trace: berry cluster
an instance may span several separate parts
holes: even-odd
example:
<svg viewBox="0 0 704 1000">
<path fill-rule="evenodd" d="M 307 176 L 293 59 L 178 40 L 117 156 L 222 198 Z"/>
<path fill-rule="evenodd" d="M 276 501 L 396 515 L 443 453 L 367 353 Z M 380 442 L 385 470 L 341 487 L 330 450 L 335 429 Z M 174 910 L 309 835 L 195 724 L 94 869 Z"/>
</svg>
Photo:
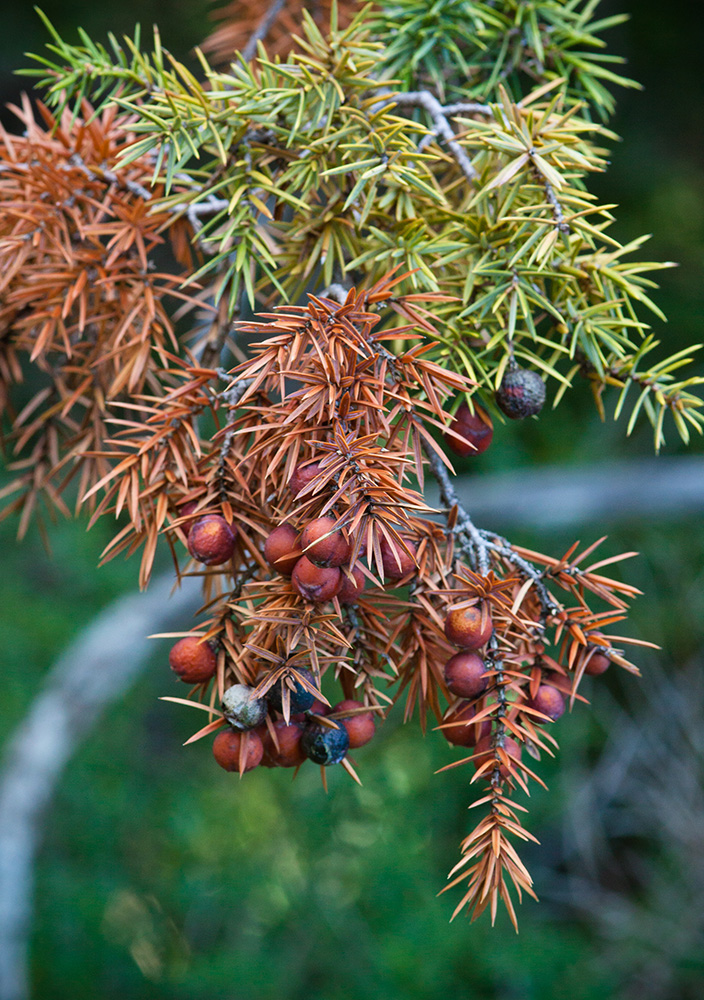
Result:
<svg viewBox="0 0 704 1000">
<path fill-rule="evenodd" d="M 315 696 L 315 679 L 309 670 L 299 669 L 288 679 L 294 686 L 288 687 L 281 681 L 271 687 L 266 697 L 257 697 L 256 690 L 245 685 L 234 685 L 224 691 L 222 709 L 228 728 L 218 732 L 213 745 L 214 758 L 225 770 L 245 772 L 261 764 L 266 767 L 298 767 L 307 759 L 325 767 L 343 762 L 349 750 L 363 746 L 373 738 L 375 731 L 374 714 L 357 701 L 344 700 L 332 708 Z"/>
<path fill-rule="evenodd" d="M 237 682 L 222 690 L 222 720 L 213 745 L 214 759 L 226 770 L 242 774 L 257 767 L 298 767 L 308 759 L 324 767 L 344 761 L 348 751 L 365 745 L 375 734 L 374 712 L 362 702 L 348 698 L 331 708 L 320 690 L 320 680 L 309 670 L 298 665 L 274 681 L 272 671 L 260 673 L 254 686 Z M 448 642 L 459 649 L 443 664 L 442 677 L 448 703 L 440 729 L 450 745 L 474 749 L 472 760 L 475 769 L 490 781 L 510 779 L 513 771 L 497 756 L 490 715 L 497 688 L 493 659 L 486 647 L 496 632 L 488 602 L 474 599 L 453 605 L 444 618 L 443 631 Z M 263 556 L 271 571 L 290 580 L 295 593 L 312 604 L 334 601 L 338 609 L 356 607 L 369 580 L 377 584 L 369 567 L 367 538 L 360 531 L 354 537 L 329 513 L 295 525 L 292 517 L 274 527 L 264 541 Z M 179 509 L 191 558 L 207 566 L 223 567 L 233 559 L 236 535 L 224 517 L 215 513 L 195 517 L 198 505 L 191 501 Z M 521 690 L 522 707 L 544 722 L 557 721 L 564 713 L 570 689 L 565 670 L 538 647 L 529 683 Z M 482 454 L 492 444 L 493 423 L 487 411 L 475 403 L 472 410 L 462 401 L 445 435 L 446 447 L 461 457 Z M 188 635 L 175 644 L 169 655 L 170 666 L 183 682 L 198 686 L 214 679 L 218 661 L 213 643 Z M 494 398 L 501 411 L 515 418 L 531 415 L 541 408 L 545 394 L 535 387 L 536 374 L 513 366 L 505 376 Z M 407 536 L 395 543 L 382 536 L 378 545 L 385 586 L 409 583 L 417 571 L 418 545 Z M 606 637 L 595 631 L 585 647 L 583 672 L 592 675 L 603 673 L 609 665 Z M 323 469 L 319 460 L 296 464 L 287 483 L 290 496 L 295 499 L 315 484 Z M 499 748 L 515 761 L 521 761 L 521 743 L 502 733 Z M 508 721 L 518 716 L 516 705 L 504 715 Z"/>
<path fill-rule="evenodd" d="M 348 697 L 330 709 L 309 669 L 298 667 L 272 685 L 266 673 L 260 676 L 258 688 L 238 683 L 224 689 L 222 700 L 223 729 L 217 733 L 213 746 L 214 758 L 226 770 L 245 773 L 260 765 L 267 767 L 299 767 L 307 758 L 324 767 L 343 762 L 349 749 L 361 748 L 373 738 L 375 730 L 374 713 L 361 702 Z M 359 565 L 367 553 L 366 539 L 352 540 L 347 532 L 337 528 L 335 517 L 324 516 L 311 519 L 299 531 L 287 520 L 273 529 L 264 542 L 263 555 L 272 571 L 290 579 L 293 589 L 306 601 L 316 604 L 335 599 L 339 606 L 354 607 L 364 591 L 367 578 L 374 579 L 369 569 Z M 188 527 L 186 538 L 190 557 L 207 566 L 225 566 L 233 557 L 236 537 L 224 517 L 216 514 L 192 517 L 198 506 L 191 501 L 181 507 L 182 525 Z M 191 635 L 178 640 L 169 653 L 170 666 L 181 680 L 192 685 L 204 685 L 216 676 L 217 656 L 212 643 Z M 384 580 L 397 585 L 415 573 L 417 549 L 410 539 L 402 539 L 397 543 L 381 538 L 380 549 Z M 296 465 L 287 486 L 292 497 L 297 497 L 321 470 L 319 462 Z"/>
<path fill-rule="evenodd" d="M 222 768 L 242 774 L 260 765 L 267 767 L 298 767 L 308 759 L 324 767 L 343 762 L 349 749 L 361 748 L 375 735 L 374 713 L 357 700 L 345 699 L 331 708 L 316 686 L 316 679 L 310 670 L 298 667 L 269 687 L 264 686 L 265 694 L 259 696 L 259 689 L 245 684 L 233 684 L 224 690 L 221 707 L 223 728 L 218 732 L 213 743 L 213 756 Z M 197 685 L 208 683 L 216 675 L 217 657 L 211 644 L 193 635 L 178 640 L 169 653 L 170 666 L 182 681 Z"/>
<path fill-rule="evenodd" d="M 243 774 L 260 766 L 297 768 L 309 760 L 320 766 L 324 783 L 328 767 L 337 764 L 359 781 L 350 752 L 367 743 L 394 703 L 403 700 L 406 721 L 418 714 L 423 730 L 431 718 L 449 746 L 462 753 L 444 769 L 470 765 L 484 788 L 488 814 L 463 842 L 459 881 L 469 881 L 462 904 L 479 911 L 501 896 L 510 910 L 509 882 L 520 892 L 533 889 L 509 839 L 525 836 L 511 797 L 537 777 L 525 761 L 555 751 L 550 727 L 580 695 L 583 674 L 598 674 L 613 661 L 634 672 L 607 627 L 622 618 L 633 589 L 596 572 L 601 564 L 582 565 L 594 547 L 556 559 L 524 550 L 474 525 L 453 491 L 449 455 L 479 456 L 491 446 L 495 419 L 535 416 L 545 400 L 543 383 L 538 373 L 509 364 L 495 392 L 481 395 L 467 378 L 424 359 L 423 344 L 393 356 L 381 342 L 413 339 L 410 326 L 388 327 L 390 306 L 417 326 L 424 294 L 391 297 L 396 278 L 387 279 L 341 303 L 313 298 L 307 307 L 287 307 L 260 322 L 239 324 L 243 333 L 254 335 L 253 357 L 239 366 L 212 411 L 228 415 L 209 452 L 191 458 L 171 486 L 167 531 L 175 552 L 185 543 L 191 562 L 178 571 L 200 575 L 205 588 L 199 629 L 179 640 L 169 654 L 173 671 L 192 688 L 184 702 L 208 709 L 211 719 L 188 742 L 214 735 L 213 753 L 220 767 Z M 204 408 L 204 372 L 200 369 L 154 420 L 171 435 L 188 405 L 192 414 Z M 408 482 L 412 473 L 421 487 L 428 468 L 438 482 L 443 510 L 434 511 Z M 606 610 L 591 610 L 590 594 L 607 604 Z"/>
</svg>

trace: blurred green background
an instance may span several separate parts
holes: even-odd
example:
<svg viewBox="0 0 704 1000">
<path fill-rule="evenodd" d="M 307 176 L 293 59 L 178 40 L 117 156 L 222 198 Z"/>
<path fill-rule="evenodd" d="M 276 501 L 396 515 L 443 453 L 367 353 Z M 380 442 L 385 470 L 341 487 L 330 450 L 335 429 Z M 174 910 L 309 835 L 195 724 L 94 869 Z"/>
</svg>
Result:
<svg viewBox="0 0 704 1000">
<path fill-rule="evenodd" d="M 312 768 L 291 784 L 289 772 L 255 771 L 241 782 L 214 766 L 206 744 L 180 748 L 192 729 L 189 714 L 156 700 L 161 693 L 178 693 L 166 665 L 167 642 L 155 645 L 154 663 L 121 703 L 114 705 L 71 762 L 51 811 L 38 863 L 32 954 L 33 995 L 44 1000 L 133 1000 L 344 1000 L 355 997 L 493 1000 L 629 997 L 687 1000 L 704 996 L 704 847 L 697 789 L 702 790 L 704 711 L 697 696 L 704 636 L 703 540 L 700 517 L 628 523 L 615 516 L 612 523 L 586 524 L 571 531 L 512 531 L 511 540 L 557 554 L 580 535 L 585 543 L 608 531 L 608 553 L 635 548 L 643 554 L 628 565 L 628 580 L 644 590 L 628 625 L 629 633 L 661 644 L 662 653 L 637 653 L 643 681 L 610 672 L 586 691 L 594 703 L 559 722 L 560 760 L 539 766 L 551 792 L 533 792 L 528 826 L 543 843 L 524 852 L 542 902 L 525 901 L 517 937 L 501 914 L 493 931 L 487 920 L 447 922 L 457 896 L 435 898 L 470 826 L 468 776 L 461 770 L 433 776 L 453 755 L 441 737 L 393 722 L 357 758 L 365 787 L 356 788 L 343 773 L 332 773 L 326 797 Z M 671 352 L 702 339 L 702 232 L 704 225 L 700 30 L 695 4 L 638 0 L 629 23 L 611 33 L 611 50 L 628 56 L 628 71 L 646 90 L 622 92 L 614 127 L 624 140 L 613 148 L 611 169 L 593 185 L 603 199 L 619 203 L 617 233 L 623 240 L 652 231 L 648 255 L 681 263 L 662 277 L 658 301 L 671 320 L 656 331 Z M 119 561 L 96 571 L 108 526 L 57 525 L 49 557 L 35 535 L 16 545 L 14 524 L 0 524 L 3 576 L 0 622 L 5 679 L 0 715 L 3 738 L 19 723 L 57 654 L 113 597 L 135 587 L 136 565 Z M 601 460 L 652 454 L 650 429 L 645 425 L 626 442 L 622 426 L 599 423 L 584 388 L 531 426 L 505 426 L 467 475 L 514 469 L 548 463 L 578 466 Z M 98 37 L 158 21 L 166 45 L 181 56 L 208 32 L 207 5 L 199 0 L 126 0 L 106 8 L 80 0 L 44 0 L 43 9 L 69 39 L 78 23 Z M 0 88 L 6 101 L 16 98 L 23 51 L 40 51 L 45 35 L 30 3 L 19 0 L 4 10 L 0 47 Z M 671 431 L 670 455 L 682 451 Z M 604 13 L 629 8 L 608 1 Z"/>
</svg>

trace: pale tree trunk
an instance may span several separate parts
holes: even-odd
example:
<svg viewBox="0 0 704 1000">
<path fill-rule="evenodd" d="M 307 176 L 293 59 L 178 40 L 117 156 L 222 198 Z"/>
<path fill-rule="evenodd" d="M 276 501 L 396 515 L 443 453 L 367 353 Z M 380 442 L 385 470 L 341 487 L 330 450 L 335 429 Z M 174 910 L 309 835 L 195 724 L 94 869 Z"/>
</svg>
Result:
<svg viewBox="0 0 704 1000">
<path fill-rule="evenodd" d="M 122 697 L 157 647 L 145 637 L 150 633 L 166 630 L 171 626 L 182 628 L 198 605 L 199 582 L 187 578 L 182 588 L 170 597 L 174 579 L 172 573 L 155 580 L 146 592 L 123 597 L 111 603 L 77 639 L 70 645 L 51 670 L 45 684 L 6 746 L 0 780 L 0 1000 L 26 1000 L 30 995 L 28 972 L 28 949 L 32 911 L 33 869 L 48 807 L 63 770 L 80 743 L 109 704 Z"/>
</svg>

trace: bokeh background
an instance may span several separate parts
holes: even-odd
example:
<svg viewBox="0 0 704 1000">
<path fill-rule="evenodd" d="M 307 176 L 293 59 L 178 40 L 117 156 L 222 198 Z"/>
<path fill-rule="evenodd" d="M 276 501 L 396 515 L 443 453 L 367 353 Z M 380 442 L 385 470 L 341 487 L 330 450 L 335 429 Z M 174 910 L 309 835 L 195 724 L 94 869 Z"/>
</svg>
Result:
<svg viewBox="0 0 704 1000">
<path fill-rule="evenodd" d="M 312 768 L 292 783 L 288 772 L 255 771 L 241 782 L 214 766 L 206 744 L 180 748 L 191 731 L 189 714 L 156 699 L 177 692 L 166 663 L 167 642 L 155 643 L 153 661 L 123 700 L 113 705 L 68 766 L 47 820 L 38 861 L 31 953 L 32 995 L 43 1000 L 236 1000 L 346 1000 L 359 997 L 488 1000 L 589 1000 L 610 997 L 694 1000 L 704 995 L 704 683 L 704 540 L 701 511 L 640 520 L 614 511 L 567 528 L 543 523 L 536 508 L 532 526 L 485 523 L 523 544 L 558 554 L 579 536 L 586 543 L 608 532 L 607 554 L 634 548 L 642 554 L 628 564 L 628 580 L 643 589 L 628 625 L 629 633 L 660 644 L 662 652 L 638 651 L 641 682 L 612 670 L 586 691 L 593 705 L 563 718 L 555 728 L 562 753 L 540 767 L 551 791 L 532 793 L 529 826 L 542 844 L 525 852 L 541 901 L 523 903 L 518 937 L 501 914 L 493 931 L 486 920 L 447 922 L 454 902 L 437 895 L 471 821 L 466 772 L 432 773 L 452 758 L 443 737 L 392 721 L 358 757 L 364 788 L 334 772 L 326 797 Z M 663 273 L 658 301 L 671 320 L 656 330 L 670 352 L 702 340 L 704 193 L 699 13 L 689 0 L 606 2 L 604 14 L 631 8 L 631 21 L 610 33 L 610 49 L 628 57 L 628 72 L 646 89 L 620 92 L 611 168 L 592 185 L 603 199 L 619 203 L 617 234 L 623 240 L 652 231 L 649 256 L 678 261 L 679 268 Z M 110 600 L 135 588 L 135 565 L 118 561 L 94 568 L 108 534 L 80 523 L 57 524 L 48 555 L 36 534 L 14 543 L 15 524 L 1 524 L 0 626 L 3 673 L 0 732 L 3 742 L 20 723 L 56 657 Z M 522 470 L 560 464 L 566 481 L 605 460 L 625 462 L 653 455 L 650 429 L 641 426 L 627 442 L 623 426 L 599 423 L 585 386 L 531 425 L 502 427 L 491 450 L 463 471 L 469 477 L 510 471 L 519 491 Z M 98 39 L 158 21 L 165 45 L 181 58 L 210 30 L 205 0 L 124 0 L 109 6 L 80 0 L 44 0 L 43 10 L 70 40 L 79 24 Z M 4 101 L 17 99 L 23 52 L 40 51 L 46 36 L 29 0 L 16 0 L 4 7 L 0 40 L 0 89 Z M 671 431 L 666 456 L 685 454 Z"/>
</svg>

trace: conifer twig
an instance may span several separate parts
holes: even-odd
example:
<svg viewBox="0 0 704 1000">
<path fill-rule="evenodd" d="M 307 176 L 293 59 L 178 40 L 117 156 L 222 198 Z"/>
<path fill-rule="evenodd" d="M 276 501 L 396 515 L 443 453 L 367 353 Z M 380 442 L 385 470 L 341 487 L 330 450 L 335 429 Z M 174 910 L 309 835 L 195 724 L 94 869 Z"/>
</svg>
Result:
<svg viewBox="0 0 704 1000">
<path fill-rule="evenodd" d="M 434 125 L 433 133 L 443 139 L 468 181 L 474 183 L 477 173 L 464 149 L 457 140 L 456 135 L 449 122 L 448 115 L 462 113 L 491 114 L 491 110 L 487 105 L 470 102 L 443 106 L 437 98 L 427 90 L 394 94 L 392 99 L 387 101 L 382 107 L 394 105 L 405 107 L 420 107 L 430 115 Z"/>
<path fill-rule="evenodd" d="M 448 509 L 454 508 L 458 511 L 454 532 L 466 535 L 469 539 L 479 568 L 484 576 L 489 571 L 489 553 L 496 554 L 515 567 L 523 576 L 532 580 L 543 610 L 547 614 L 554 614 L 560 611 L 545 585 L 542 573 L 527 560 L 518 554 L 507 541 L 495 533 L 477 528 L 458 497 L 450 478 L 448 471 L 436 453 L 429 447 L 425 445 L 424 450 L 433 474 L 438 484 L 442 501 Z"/>
</svg>

